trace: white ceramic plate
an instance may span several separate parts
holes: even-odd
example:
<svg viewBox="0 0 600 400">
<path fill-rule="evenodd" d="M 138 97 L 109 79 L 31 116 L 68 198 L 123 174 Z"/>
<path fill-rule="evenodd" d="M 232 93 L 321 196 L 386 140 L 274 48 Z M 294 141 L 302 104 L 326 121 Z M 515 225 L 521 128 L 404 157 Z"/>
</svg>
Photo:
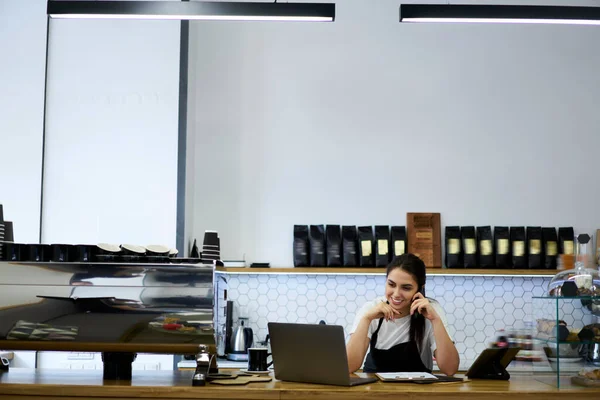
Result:
<svg viewBox="0 0 600 400">
<path fill-rule="evenodd" d="M 153 253 L 168 255 L 170 250 L 170 248 L 166 246 L 160 245 L 148 245 L 144 247 L 149 251 Z"/>
<path fill-rule="evenodd" d="M 575 363 L 579 362 L 583 360 L 583 357 L 576 357 L 570 358 L 564 357 L 560 357 L 560 363 Z M 548 360 L 552 362 L 557 362 L 557 358 L 548 357 Z"/>
<path fill-rule="evenodd" d="M 112 253 L 119 253 L 121 250 L 121 248 L 117 245 L 106 243 L 98 243 L 97 246 L 98 247 L 107 252 Z"/>
<path fill-rule="evenodd" d="M 141 255 L 145 254 L 146 250 L 147 249 L 141 246 L 129 244 L 122 244 L 121 246 L 122 248 L 134 253 Z"/>
<path fill-rule="evenodd" d="M 271 372 L 269 371 L 250 371 L 247 369 L 240 369 L 240 371 L 245 373 L 252 374 L 263 375 L 267 375 Z"/>
</svg>

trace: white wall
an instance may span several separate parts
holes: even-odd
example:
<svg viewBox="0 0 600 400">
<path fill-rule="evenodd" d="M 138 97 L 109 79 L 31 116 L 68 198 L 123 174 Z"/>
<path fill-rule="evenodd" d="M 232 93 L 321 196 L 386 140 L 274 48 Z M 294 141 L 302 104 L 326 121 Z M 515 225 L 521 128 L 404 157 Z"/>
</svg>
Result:
<svg viewBox="0 0 600 400">
<path fill-rule="evenodd" d="M 51 20 L 48 74 L 48 99 L 43 217 L 43 242 L 91 243 L 104 242 L 146 244 L 158 243 L 175 247 L 176 229 L 177 166 L 180 21 L 139 21 Z"/>
<path fill-rule="evenodd" d="M 0 204 L 4 205 L 5 219 L 13 221 L 15 240 L 22 242 L 39 243 L 40 204 L 42 160 L 42 143 L 46 31 L 45 0 L 32 0 L 22 1 L 0 0 L 0 77 L 0 157 Z"/>
<path fill-rule="evenodd" d="M 108 241 L 175 245 L 178 106 L 180 25 L 178 21 L 140 22 L 55 21 L 51 23 L 43 223 L 43 242 L 89 242 Z M 0 92 L 0 203 L 4 204 L 6 218 L 15 222 L 15 241 L 38 242 L 40 231 L 40 213 L 46 29 L 46 0 L 0 0 L 0 48 L 2 53 Z M 17 352 L 13 364 L 22 367 L 34 367 L 36 352 Z M 55 365 L 66 355 L 40 351 L 39 358 L 40 366 Z M 149 364 L 172 369 L 172 355 L 156 355 Z"/>
<path fill-rule="evenodd" d="M 600 225 L 594 202 L 600 195 L 595 160 L 600 144 L 600 78 L 599 27 L 587 26 L 398 24 L 398 1 L 348 0 L 337 4 L 335 24 L 237 23 L 192 23 L 191 34 L 190 74 L 195 74 L 195 102 L 196 162 L 195 234 L 200 237 L 205 229 L 219 230 L 224 259 L 245 256 L 248 261 L 268 261 L 275 266 L 292 265 L 292 224 L 405 224 L 405 212 L 441 212 L 443 225 L 514 225 L 573 226 L 580 231 L 594 232 Z"/>
<path fill-rule="evenodd" d="M 89 242 L 108 241 L 175 245 L 177 130 L 179 63 L 179 21 L 134 22 L 64 21 L 53 20 L 51 24 L 45 179 L 42 241 L 47 242 Z M 5 218 L 15 222 L 15 240 L 23 242 L 39 242 L 46 30 L 46 0 L 0 0 L 0 48 L 2 52 L 0 95 L 0 204 L 4 204 Z"/>
</svg>

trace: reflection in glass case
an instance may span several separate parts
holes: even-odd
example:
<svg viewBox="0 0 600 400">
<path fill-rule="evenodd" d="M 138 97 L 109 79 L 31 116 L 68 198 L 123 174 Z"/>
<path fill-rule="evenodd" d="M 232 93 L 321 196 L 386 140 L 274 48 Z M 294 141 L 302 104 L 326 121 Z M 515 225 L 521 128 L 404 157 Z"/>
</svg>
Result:
<svg viewBox="0 0 600 400">
<path fill-rule="evenodd" d="M 536 331 L 535 335 L 538 345 L 542 347 L 547 362 L 538 363 L 533 369 L 535 379 L 558 388 L 568 388 L 572 389 L 590 386 L 600 386 L 600 318 L 590 311 L 586 305 L 599 301 L 600 297 L 584 296 L 562 297 L 550 296 L 532 297 L 532 306 L 533 318 L 536 322 Z"/>
<path fill-rule="evenodd" d="M 213 319 L 214 293 L 214 266 L 198 264 L 150 264 L 51 262 L 0 262 L 0 347 L 6 349 L 67 351 L 140 352 L 178 354 L 196 354 L 199 345 L 215 346 Z"/>
</svg>

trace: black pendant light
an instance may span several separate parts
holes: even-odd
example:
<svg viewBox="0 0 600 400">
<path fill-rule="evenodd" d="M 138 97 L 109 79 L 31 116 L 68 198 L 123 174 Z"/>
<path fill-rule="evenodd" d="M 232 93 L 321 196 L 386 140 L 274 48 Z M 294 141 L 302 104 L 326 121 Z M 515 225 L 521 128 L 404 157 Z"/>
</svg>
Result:
<svg viewBox="0 0 600 400">
<path fill-rule="evenodd" d="M 574 6 L 511 5 L 488 5 L 476 4 L 472 5 L 460 4 L 401 4 L 400 9 L 400 22 L 436 22 L 443 23 L 447 22 L 466 23 L 520 23 L 600 25 L 600 7 Z"/>
<path fill-rule="evenodd" d="M 50 18 L 93 19 L 162 19 L 185 20 L 227 20 L 250 21 L 289 21 L 330 22 L 335 20 L 335 4 L 321 3 L 233 2 L 188 1 L 184 2 L 173 1 L 57 1 L 50 0 L 47 4 L 47 13 Z"/>
</svg>

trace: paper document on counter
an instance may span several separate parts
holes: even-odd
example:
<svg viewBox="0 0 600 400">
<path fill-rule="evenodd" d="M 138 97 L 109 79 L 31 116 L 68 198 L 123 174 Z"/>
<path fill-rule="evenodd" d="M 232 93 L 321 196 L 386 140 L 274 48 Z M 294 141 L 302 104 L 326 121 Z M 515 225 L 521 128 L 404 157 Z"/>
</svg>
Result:
<svg viewBox="0 0 600 400">
<path fill-rule="evenodd" d="M 422 372 L 393 372 L 391 373 L 376 373 L 376 376 L 383 381 L 398 380 L 422 380 L 426 379 L 437 380 L 438 378 L 430 373 Z"/>
</svg>

